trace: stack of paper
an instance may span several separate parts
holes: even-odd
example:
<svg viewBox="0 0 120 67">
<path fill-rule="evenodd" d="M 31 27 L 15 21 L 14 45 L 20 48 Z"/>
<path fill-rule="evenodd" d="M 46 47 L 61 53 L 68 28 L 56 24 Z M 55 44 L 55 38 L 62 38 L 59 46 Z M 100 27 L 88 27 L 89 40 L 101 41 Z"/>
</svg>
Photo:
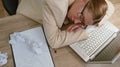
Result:
<svg viewBox="0 0 120 67">
<path fill-rule="evenodd" d="M 43 32 L 42 27 L 39 27 L 35 28 L 21 32 L 16 32 L 10 35 L 10 41 L 9 41 L 12 46 L 14 56 L 16 67 L 54 67 L 54 66 L 50 53 L 48 46 L 46 42 L 45 37 Z"/>
</svg>

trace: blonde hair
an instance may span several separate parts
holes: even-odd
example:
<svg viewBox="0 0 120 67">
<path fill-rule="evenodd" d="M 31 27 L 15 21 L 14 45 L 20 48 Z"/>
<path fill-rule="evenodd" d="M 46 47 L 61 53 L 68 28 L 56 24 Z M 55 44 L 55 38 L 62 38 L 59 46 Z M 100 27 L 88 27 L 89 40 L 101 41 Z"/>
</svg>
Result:
<svg viewBox="0 0 120 67">
<path fill-rule="evenodd" d="M 107 4 L 105 0 L 89 0 L 87 7 L 89 11 L 90 10 L 91 11 L 93 16 L 94 24 L 99 23 L 105 15 L 108 8 Z"/>
</svg>

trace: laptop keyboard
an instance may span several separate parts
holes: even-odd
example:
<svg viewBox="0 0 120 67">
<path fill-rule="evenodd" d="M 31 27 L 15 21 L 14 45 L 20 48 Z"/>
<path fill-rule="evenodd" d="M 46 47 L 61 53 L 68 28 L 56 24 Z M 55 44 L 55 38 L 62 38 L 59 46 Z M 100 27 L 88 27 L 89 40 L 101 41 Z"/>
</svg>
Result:
<svg viewBox="0 0 120 67">
<path fill-rule="evenodd" d="M 76 49 L 80 49 L 84 51 L 88 56 L 90 56 L 98 49 L 103 45 L 104 45 L 105 42 L 109 40 L 107 39 L 110 39 L 113 35 L 115 32 L 114 32 L 108 29 L 110 28 L 108 26 L 110 25 L 104 24 L 102 27 L 98 28 L 90 33 L 89 34 L 89 38 L 87 40 L 81 41 L 73 44 L 71 45 L 75 45 L 74 48 Z M 111 41 L 113 38 L 110 40 Z M 79 51 L 78 52 L 79 54 Z"/>
</svg>

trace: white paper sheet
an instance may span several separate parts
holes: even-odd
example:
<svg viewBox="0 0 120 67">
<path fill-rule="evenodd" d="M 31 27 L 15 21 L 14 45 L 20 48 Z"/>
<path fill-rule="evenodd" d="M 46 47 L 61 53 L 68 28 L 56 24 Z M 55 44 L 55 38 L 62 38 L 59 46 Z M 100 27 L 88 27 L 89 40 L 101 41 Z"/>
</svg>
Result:
<svg viewBox="0 0 120 67">
<path fill-rule="evenodd" d="M 13 52 L 15 60 L 16 67 L 54 67 L 54 66 L 49 50 L 44 36 L 43 31 L 41 27 L 36 27 L 38 28 L 35 28 L 21 32 L 16 32 L 10 35 L 10 40 L 9 42 L 11 43 L 13 50 Z"/>
<path fill-rule="evenodd" d="M 1 53 L 1 50 L 0 52 L 0 67 L 1 67 L 7 63 L 8 56 L 7 53 Z"/>
</svg>

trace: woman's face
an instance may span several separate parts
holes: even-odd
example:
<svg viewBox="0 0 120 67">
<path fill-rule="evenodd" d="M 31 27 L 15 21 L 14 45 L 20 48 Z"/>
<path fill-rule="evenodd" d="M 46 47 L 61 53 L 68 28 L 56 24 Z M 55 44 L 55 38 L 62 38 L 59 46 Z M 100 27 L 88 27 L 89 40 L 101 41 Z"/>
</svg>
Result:
<svg viewBox="0 0 120 67">
<path fill-rule="evenodd" d="M 83 23 L 86 25 L 93 25 L 93 19 L 92 12 L 90 11 L 86 8 L 83 13 L 83 18 L 84 16 Z"/>
<path fill-rule="evenodd" d="M 93 23 L 93 19 L 92 12 L 90 11 L 85 7 L 84 6 L 83 13 L 82 14 L 78 14 L 78 17 L 72 19 L 72 20 L 76 25 L 76 23 L 80 23 L 86 25 L 92 25 Z"/>
</svg>

